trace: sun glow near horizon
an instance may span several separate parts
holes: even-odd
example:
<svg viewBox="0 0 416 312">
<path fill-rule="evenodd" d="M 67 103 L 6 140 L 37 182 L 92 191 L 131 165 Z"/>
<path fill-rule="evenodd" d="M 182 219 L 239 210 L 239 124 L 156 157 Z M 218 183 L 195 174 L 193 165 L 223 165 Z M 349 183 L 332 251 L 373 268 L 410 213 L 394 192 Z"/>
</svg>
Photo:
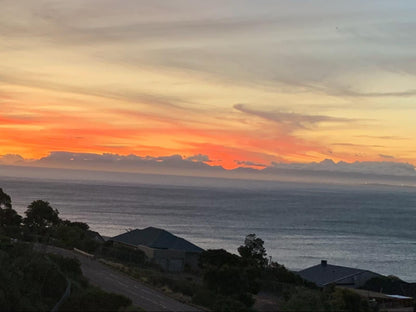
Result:
<svg viewBox="0 0 416 312">
<path fill-rule="evenodd" d="M 414 106 L 416 80 L 412 45 L 415 38 L 412 15 L 416 6 L 408 0 L 399 7 L 382 0 L 379 5 L 355 2 L 350 6 L 319 1 L 302 5 L 285 2 L 255 4 L 251 2 L 209 3 L 195 1 L 191 6 L 180 1 L 176 3 L 129 1 L 119 3 L 88 1 L 42 1 L 42 5 L 35 5 L 29 1 L 15 2 L 7 0 L 0 15 L 1 57 L 5 61 L 0 66 L 0 154 L 18 154 L 26 158 L 41 158 L 56 150 L 91 153 L 105 153 L 159 156 L 178 154 L 188 157 L 201 154 L 208 156 L 207 164 L 232 169 L 245 162 L 268 166 L 273 162 L 312 162 L 330 158 L 336 161 L 401 161 L 416 164 L 416 130 Z"/>
</svg>

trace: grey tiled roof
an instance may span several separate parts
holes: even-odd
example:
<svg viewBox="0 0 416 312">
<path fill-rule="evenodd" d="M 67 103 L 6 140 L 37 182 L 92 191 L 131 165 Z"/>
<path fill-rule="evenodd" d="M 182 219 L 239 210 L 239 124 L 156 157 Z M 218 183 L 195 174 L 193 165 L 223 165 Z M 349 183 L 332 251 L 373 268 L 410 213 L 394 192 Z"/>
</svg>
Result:
<svg viewBox="0 0 416 312">
<path fill-rule="evenodd" d="M 334 283 L 341 279 L 356 275 L 361 274 L 369 271 L 365 270 L 359 269 L 341 266 L 327 264 L 325 265 L 319 264 L 298 272 L 299 275 L 304 279 L 312 282 L 321 287 L 329 284 Z"/>
<path fill-rule="evenodd" d="M 153 248 L 162 249 L 171 249 L 184 251 L 189 252 L 202 252 L 203 249 L 182 238 L 176 236 L 169 232 L 165 230 L 152 227 L 150 227 L 140 230 L 139 228 L 119 235 L 111 238 L 111 240 L 134 246 L 142 245 Z"/>
</svg>

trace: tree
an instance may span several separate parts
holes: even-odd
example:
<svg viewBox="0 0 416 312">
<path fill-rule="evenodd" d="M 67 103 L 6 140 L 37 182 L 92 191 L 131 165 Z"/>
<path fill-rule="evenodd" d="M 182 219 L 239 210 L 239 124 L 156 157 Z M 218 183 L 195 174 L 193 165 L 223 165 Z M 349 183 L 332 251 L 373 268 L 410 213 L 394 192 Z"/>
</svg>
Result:
<svg viewBox="0 0 416 312">
<path fill-rule="evenodd" d="M 50 206 L 49 202 L 41 200 L 36 200 L 29 205 L 25 213 L 27 217 L 24 219 L 24 223 L 27 227 L 33 231 L 38 232 L 44 232 L 53 226 L 59 224 L 61 220 L 58 216 L 59 213 L 58 210 L 54 209 Z"/>
<path fill-rule="evenodd" d="M 204 269 L 211 266 L 215 267 L 219 267 L 226 264 L 232 266 L 238 266 L 240 262 L 240 258 L 237 255 L 229 253 L 226 250 L 222 249 L 218 249 L 214 250 L 210 249 L 201 253 L 200 257 L 199 258 L 199 266 Z"/>
<path fill-rule="evenodd" d="M 3 189 L 1 187 L 0 189 L 0 209 L 5 209 L 7 208 L 12 209 L 11 198 L 8 194 L 4 193 Z"/>
<path fill-rule="evenodd" d="M 254 264 L 260 268 L 265 268 L 268 263 L 267 255 L 266 251 L 264 247 L 264 241 L 256 236 L 256 234 L 250 234 L 246 236 L 244 244 L 238 248 L 238 252 L 244 261 Z"/>
<path fill-rule="evenodd" d="M 17 227 L 20 226 L 20 225 L 22 221 L 22 217 L 14 210 L 10 208 L 5 208 L 7 209 L 0 209 L 0 226 L 5 227 L 13 226 Z"/>
<path fill-rule="evenodd" d="M 15 210 L 12 209 L 11 198 L 8 194 L 4 193 L 4 192 L 1 187 L 0 190 L 0 227 L 4 229 L 5 229 L 6 233 L 10 234 L 10 229 L 16 229 L 20 226 L 22 219 Z"/>
<path fill-rule="evenodd" d="M 204 272 L 203 275 L 203 280 L 205 288 L 211 291 L 217 296 L 231 298 L 238 301 L 248 307 L 252 306 L 254 302 L 252 294 L 256 294 L 259 290 L 259 284 L 258 282 L 260 270 L 251 263 L 244 261 L 241 257 L 229 253 L 222 249 L 217 250 L 207 250 L 200 254 L 200 265 Z"/>
</svg>

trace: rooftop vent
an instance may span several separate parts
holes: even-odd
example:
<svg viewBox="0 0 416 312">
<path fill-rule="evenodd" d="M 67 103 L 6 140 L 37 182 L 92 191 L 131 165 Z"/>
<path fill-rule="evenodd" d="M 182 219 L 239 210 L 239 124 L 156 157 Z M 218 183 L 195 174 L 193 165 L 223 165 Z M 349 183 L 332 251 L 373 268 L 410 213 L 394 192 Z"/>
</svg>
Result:
<svg viewBox="0 0 416 312">
<path fill-rule="evenodd" d="M 326 265 L 327 267 L 327 260 L 321 260 L 321 266 L 325 267 Z"/>
</svg>

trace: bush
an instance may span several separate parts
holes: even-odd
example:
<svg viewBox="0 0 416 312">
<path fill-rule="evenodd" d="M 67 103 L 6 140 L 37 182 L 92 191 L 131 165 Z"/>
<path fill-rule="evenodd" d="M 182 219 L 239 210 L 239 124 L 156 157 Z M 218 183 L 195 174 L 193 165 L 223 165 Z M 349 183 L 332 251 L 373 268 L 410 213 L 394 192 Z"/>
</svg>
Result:
<svg viewBox="0 0 416 312">
<path fill-rule="evenodd" d="M 144 266 L 147 262 L 147 258 L 144 252 L 138 249 L 129 248 L 118 244 L 114 244 L 111 242 L 106 242 L 100 251 L 100 255 L 107 258 L 119 261 L 122 263 L 130 264 L 134 264 L 136 266 Z"/>
<path fill-rule="evenodd" d="M 241 312 L 250 311 L 252 310 L 239 301 L 234 299 L 230 297 L 219 297 L 213 306 L 213 310 L 217 312 L 233 312 L 237 311 Z"/>
<path fill-rule="evenodd" d="M 69 248 L 77 248 L 87 252 L 92 252 L 96 251 L 100 247 L 100 243 L 92 238 L 88 234 L 88 230 L 84 229 L 89 225 L 84 225 L 84 223 L 76 222 L 65 221 L 55 226 L 51 230 L 51 237 L 55 239 L 54 244 L 60 247 Z"/>
<path fill-rule="evenodd" d="M 361 288 L 368 290 L 379 292 L 382 290 L 385 293 L 395 294 L 413 297 L 416 298 L 416 283 L 409 283 L 405 282 L 394 276 L 389 276 L 385 277 L 383 276 L 373 278 L 366 282 L 366 284 Z"/>
<path fill-rule="evenodd" d="M 330 304 L 332 310 L 345 311 L 351 312 L 366 311 L 370 311 L 369 304 L 368 306 L 368 301 L 361 297 L 357 294 L 349 290 L 345 289 L 336 288 L 331 295 Z"/>
<path fill-rule="evenodd" d="M 49 259 L 50 259 L 59 266 L 60 270 L 68 276 L 73 277 L 78 277 L 82 275 L 81 264 L 79 260 L 75 258 L 69 258 L 58 255 L 52 254 L 48 254 Z"/>
<path fill-rule="evenodd" d="M 42 255 L 32 251 L 31 247 L 24 244 L 14 244 L 12 248 L 6 250 L 0 250 L 0 306 L 2 311 L 50 310 L 59 299 L 65 290 L 67 285 L 65 277 L 61 273 L 57 265 Z"/>
<path fill-rule="evenodd" d="M 320 292 L 306 289 L 302 289 L 292 293 L 290 297 L 287 301 L 282 304 L 281 309 L 283 311 L 320 311 L 324 310 L 324 304 L 322 296 Z"/>
<path fill-rule="evenodd" d="M 112 293 L 105 292 L 98 288 L 91 286 L 84 290 L 78 290 L 65 301 L 60 308 L 60 311 L 117 311 L 123 308 L 129 307 L 132 303 L 130 299 L 120 295 Z"/>
<path fill-rule="evenodd" d="M 208 250 L 202 253 L 200 257 L 200 265 L 203 269 L 203 279 L 205 287 L 221 295 L 227 296 L 244 294 L 248 292 L 253 293 L 257 293 L 259 290 L 259 285 L 260 269 L 256 266 L 249 264 L 240 257 L 231 254 L 221 249 L 219 250 Z"/>
<path fill-rule="evenodd" d="M 298 286 L 303 286 L 312 289 L 319 289 L 315 284 L 308 281 L 303 280 L 300 276 L 290 271 L 283 266 L 273 261 L 270 266 L 266 267 L 262 272 L 260 281 L 261 285 L 261 289 L 264 291 L 271 292 L 277 294 L 283 294 L 288 297 L 287 293 Z"/>
<path fill-rule="evenodd" d="M 192 302 L 198 305 L 204 306 L 210 308 L 212 308 L 216 300 L 216 294 L 211 291 L 207 289 L 203 288 L 201 288 L 195 292 L 192 298 Z"/>
</svg>

